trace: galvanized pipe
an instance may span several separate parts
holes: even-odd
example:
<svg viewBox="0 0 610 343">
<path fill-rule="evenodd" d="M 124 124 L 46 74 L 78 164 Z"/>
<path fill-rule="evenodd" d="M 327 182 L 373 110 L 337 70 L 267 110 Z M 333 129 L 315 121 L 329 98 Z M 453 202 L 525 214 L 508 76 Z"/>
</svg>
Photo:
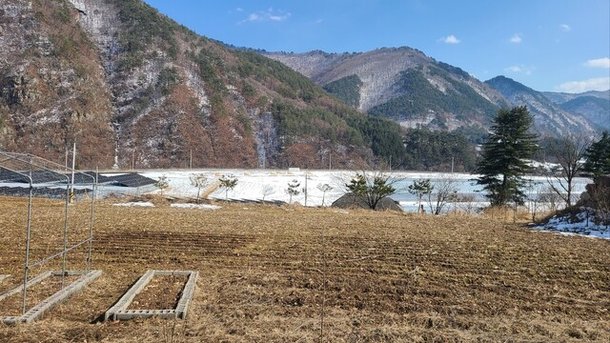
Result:
<svg viewBox="0 0 610 343">
<path fill-rule="evenodd" d="M 29 184 L 29 194 L 27 215 L 26 230 L 26 244 L 25 259 L 24 268 L 23 289 L 22 310 L 22 314 L 25 314 L 26 310 L 27 289 L 27 285 L 29 269 L 29 260 L 30 248 L 31 232 L 32 210 L 33 192 L 32 171 L 30 167 Z"/>
</svg>

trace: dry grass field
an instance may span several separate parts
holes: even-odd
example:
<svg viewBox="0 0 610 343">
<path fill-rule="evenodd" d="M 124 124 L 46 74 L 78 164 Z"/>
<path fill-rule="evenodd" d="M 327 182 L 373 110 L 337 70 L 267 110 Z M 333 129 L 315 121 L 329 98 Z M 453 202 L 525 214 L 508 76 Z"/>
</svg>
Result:
<svg viewBox="0 0 610 343">
<path fill-rule="evenodd" d="M 0 326 L 0 342 L 406 342 L 610 342 L 610 241 L 533 232 L 521 225 L 485 217 L 449 216 L 424 216 L 398 213 L 234 204 L 221 204 L 222 209 L 211 211 L 172 208 L 158 200 L 156 208 L 117 207 L 105 200 L 96 207 L 95 241 L 93 245 L 93 266 L 105 273 L 77 295 L 47 313 L 42 319 L 30 325 Z M 186 320 L 145 319 L 120 322 L 99 322 L 101 315 L 148 269 L 183 269 L 200 271 L 195 295 Z M 19 281 L 23 267 L 25 199 L 0 198 L 0 274 L 14 275 L 0 283 L 0 293 Z M 36 200 L 32 255 L 42 257 L 61 245 L 62 204 L 48 200 Z M 77 240 L 84 230 L 87 208 L 83 203 L 70 207 L 73 225 L 70 240 Z M 153 299 L 176 287 L 158 280 L 142 304 L 167 303 Z M 68 268 L 82 268 L 83 250 L 70 253 Z M 47 267 L 58 268 L 59 261 Z"/>
</svg>

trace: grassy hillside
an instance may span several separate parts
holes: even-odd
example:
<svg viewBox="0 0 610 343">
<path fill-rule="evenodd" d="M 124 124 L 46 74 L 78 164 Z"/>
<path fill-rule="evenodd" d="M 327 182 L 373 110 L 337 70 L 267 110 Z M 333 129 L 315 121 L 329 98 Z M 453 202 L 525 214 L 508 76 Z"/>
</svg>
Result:
<svg viewBox="0 0 610 343">
<path fill-rule="evenodd" d="M 156 200 L 157 208 L 135 208 L 117 207 L 106 201 L 97 207 L 92 267 L 103 270 L 103 275 L 80 293 L 52 310 L 41 321 L 25 326 L 0 326 L 0 342 L 125 342 L 144 341 L 167 342 L 293 342 L 300 341 L 355 342 L 507 342 L 607 342 L 610 338 L 608 309 L 610 296 L 610 251 L 607 241 L 534 232 L 519 224 L 500 221 L 498 217 L 432 216 L 353 210 L 340 212 L 330 209 L 220 204 L 222 209 L 214 211 L 170 208 L 166 201 Z M 165 320 L 151 319 L 101 323 L 96 320 L 148 269 L 199 270 L 200 276 L 186 320 Z M 0 244 L 0 273 L 14 275 L 0 284 L 1 291 L 18 282 L 23 261 L 14 252 L 23 250 L 23 199 L 0 198 L 0 225 L 6 234 Z M 58 239 L 63 216 L 61 204 L 38 199 L 34 205 L 37 212 L 33 226 L 37 233 L 34 254 L 45 252 L 42 238 Z M 69 254 L 69 268 L 82 268 L 82 250 Z M 167 285 L 162 283 L 144 292 L 161 296 Z M 70 211 L 86 210 L 78 203 Z M 14 310 L 3 305 L 4 313 Z"/>
</svg>

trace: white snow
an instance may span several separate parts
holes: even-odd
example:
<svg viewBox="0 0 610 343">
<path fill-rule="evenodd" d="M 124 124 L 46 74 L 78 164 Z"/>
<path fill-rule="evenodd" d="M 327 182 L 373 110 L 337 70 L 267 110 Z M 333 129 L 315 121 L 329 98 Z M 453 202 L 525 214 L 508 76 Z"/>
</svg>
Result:
<svg viewBox="0 0 610 343">
<path fill-rule="evenodd" d="M 195 209 L 214 210 L 219 209 L 222 207 L 221 206 L 205 204 L 201 204 L 183 203 L 177 203 L 175 204 L 171 204 L 170 207 L 176 208 Z"/>
<path fill-rule="evenodd" d="M 338 198 L 346 193 L 345 185 L 358 171 L 334 170 L 306 170 L 295 168 L 286 170 L 264 169 L 247 170 L 241 169 L 153 170 L 141 172 L 142 175 L 155 179 L 165 175 L 168 179 L 169 187 L 163 190 L 164 195 L 180 198 L 188 198 L 193 199 L 197 197 L 197 188 L 190 183 L 193 175 L 201 174 L 207 177 L 207 185 L 201 189 L 201 198 L 207 194 L 208 199 L 224 200 L 225 198 L 235 200 L 260 201 L 260 200 L 290 202 L 290 197 L 287 191 L 289 182 L 296 179 L 300 184 L 300 193 L 292 197 L 292 202 L 308 206 L 328 206 Z M 400 171 L 390 173 L 392 179 L 396 181 L 393 185 L 397 192 L 390 197 L 399 202 L 405 211 L 417 211 L 416 196 L 407 192 L 407 187 L 415 180 L 430 178 L 433 185 L 437 182 L 452 179 L 457 189 L 458 195 L 469 195 L 468 203 L 456 203 L 446 207 L 446 210 L 469 208 L 468 210 L 485 207 L 488 203 L 480 186 L 476 184 L 477 175 L 461 173 L 454 173 L 408 172 Z M 526 190 L 529 196 L 534 197 L 548 189 L 548 180 L 544 177 L 529 177 L 530 183 Z M 231 174 L 239 180 L 233 190 L 226 190 L 219 187 L 218 179 L 224 175 Z M 586 178 L 576 178 L 574 194 L 579 194 L 584 191 L 585 185 L 591 181 Z M 324 193 L 322 185 L 327 185 L 333 188 Z M 307 185 L 307 201 L 306 203 L 304 190 Z M 423 204 L 428 211 L 427 202 Z"/>
<path fill-rule="evenodd" d="M 287 191 L 289 182 L 296 179 L 300 184 L 300 193 L 292 197 L 292 202 L 308 206 L 322 206 L 322 201 L 324 196 L 324 206 L 328 206 L 338 198 L 346 193 L 345 184 L 359 171 L 333 170 L 307 170 L 292 168 L 287 170 L 265 169 L 246 170 L 242 169 L 204 169 L 182 170 L 154 170 L 140 172 L 144 176 L 154 179 L 164 176 L 168 179 L 169 187 L 163 190 L 164 195 L 180 198 L 188 198 L 193 199 L 197 197 L 197 188 L 190 183 L 193 175 L 201 174 L 207 177 L 207 185 L 201 189 L 201 197 L 207 194 L 207 199 L 224 199 L 256 201 L 260 200 L 290 202 L 290 197 Z M 466 203 L 457 203 L 447 207 L 446 210 L 460 209 L 464 207 L 473 208 L 486 207 L 488 203 L 480 186 L 476 184 L 477 175 L 461 173 L 453 173 L 409 172 L 400 171 L 388 173 L 396 181 L 393 185 L 397 192 L 390 197 L 399 202 L 405 211 L 417 211 L 416 196 L 407 192 L 407 187 L 415 180 L 430 178 L 433 185 L 437 182 L 452 179 L 457 189 L 458 195 L 469 195 L 471 199 Z M 544 177 L 529 177 L 530 184 L 526 192 L 533 197 L 548 187 L 548 180 Z M 220 188 L 219 177 L 231 174 L 238 179 L 237 185 L 231 191 Z M 580 194 L 590 180 L 586 178 L 576 178 L 574 194 Z M 324 184 L 333 188 L 326 192 L 322 191 Z M 307 185 L 307 201 L 306 203 L 304 190 Z M 428 210 L 428 204 L 424 203 L 426 210 Z"/>
<path fill-rule="evenodd" d="M 258 201 L 263 200 L 289 202 L 290 197 L 287 191 L 289 183 L 296 179 L 300 184 L 300 194 L 292 196 L 292 202 L 308 206 L 328 206 L 347 191 L 345 185 L 358 171 L 324 170 L 302 170 L 295 167 L 288 170 L 274 170 L 262 169 L 254 170 L 232 169 L 164 170 L 140 172 L 146 177 L 157 179 L 163 176 L 167 177 L 169 188 L 163 190 L 163 194 L 171 197 L 195 199 L 199 190 L 191 182 L 192 175 L 203 174 L 207 179 L 207 185 L 201 189 L 200 195 L 209 199 L 225 200 L 223 199 Z M 453 174 L 421 172 L 390 172 L 396 192 L 391 196 L 406 211 L 413 212 L 417 211 L 417 198 L 408 192 L 407 187 L 415 180 L 430 178 L 432 183 L 452 179 L 457 189 L 458 195 L 470 195 L 469 201 L 446 204 L 445 211 L 457 210 L 472 213 L 478 209 L 489 205 L 480 186 L 476 184 L 477 175 L 460 173 Z M 550 231 L 566 235 L 580 235 L 606 239 L 610 239 L 610 231 L 607 227 L 593 223 L 591 209 L 589 212 L 583 211 L 572 218 L 560 217 L 553 218 L 545 225 L 534 227 L 535 230 Z M 525 191 L 530 197 L 534 197 L 549 186 L 546 177 L 529 177 L 530 185 Z M 221 189 L 218 179 L 224 175 L 232 175 L 238 179 L 237 185 L 231 190 Z M 213 210 L 220 208 L 219 206 L 204 204 L 180 203 L 169 205 L 175 208 L 183 208 Z M 574 194 L 580 194 L 591 180 L 586 178 L 576 178 Z M 155 207 L 151 202 L 130 202 L 117 204 L 114 206 L 128 206 Z M 429 211 L 428 203 L 424 201 L 425 210 Z M 305 186 L 307 190 L 307 200 L 305 200 Z M 348 213 L 342 209 L 339 213 Z M 331 187 L 327 192 L 322 191 Z"/>
<path fill-rule="evenodd" d="M 610 239 L 610 228 L 605 225 L 595 224 L 593 221 L 594 214 L 593 209 L 581 208 L 581 211 L 572 217 L 564 216 L 556 216 L 550 219 L 546 224 L 534 227 L 537 230 L 553 232 L 566 235 L 576 235 L 606 239 Z"/>
<path fill-rule="evenodd" d="M 126 202 L 124 203 L 116 203 L 112 205 L 115 206 L 134 207 L 155 207 L 155 205 L 153 203 L 149 202 Z"/>
</svg>

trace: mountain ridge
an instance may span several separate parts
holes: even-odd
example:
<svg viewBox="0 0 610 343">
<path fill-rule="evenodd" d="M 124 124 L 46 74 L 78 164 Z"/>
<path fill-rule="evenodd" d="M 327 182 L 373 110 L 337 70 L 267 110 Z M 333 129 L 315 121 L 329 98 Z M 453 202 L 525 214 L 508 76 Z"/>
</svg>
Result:
<svg viewBox="0 0 610 343">
<path fill-rule="evenodd" d="M 335 167 L 358 168 L 376 163 L 386 151 L 375 148 L 379 141 L 391 140 L 400 145 L 400 137 L 394 133 L 385 135 L 370 128 L 375 122 L 331 97 L 308 79 L 280 63 L 250 52 L 229 49 L 216 41 L 196 34 L 139 0 L 71 0 L 43 1 L 7 0 L 0 4 L 0 42 L 4 48 L 0 53 L 0 148 L 37 154 L 62 162 L 66 150 L 77 141 L 80 166 L 105 168 L 115 164 L 122 168 L 163 167 L 221 167 L 294 166 L 311 168 L 326 165 L 331 153 Z M 381 126 L 390 128 L 393 124 L 389 121 Z"/>
<path fill-rule="evenodd" d="M 498 76 L 484 82 L 500 92 L 509 102 L 513 106 L 526 105 L 534 118 L 534 124 L 540 133 L 545 133 L 557 136 L 564 135 L 568 133 L 591 133 L 596 131 L 596 126 L 583 117 L 574 115 L 562 109 L 556 105 L 543 94 L 512 79 L 504 76 Z"/>
<path fill-rule="evenodd" d="M 426 127 L 443 130 L 479 130 L 479 134 L 484 134 L 497 110 L 502 107 L 521 105 L 529 105 L 538 119 L 535 123 L 537 131 L 546 135 L 561 135 L 573 130 L 580 132 L 592 133 L 600 126 L 592 123 L 586 115 L 566 111 L 548 100 L 543 100 L 543 93 L 532 90 L 524 93 L 537 95 L 527 98 L 533 102 L 517 101 L 491 86 L 490 83 L 480 81 L 460 68 L 438 61 L 418 50 L 408 47 L 399 48 L 381 48 L 366 52 L 356 53 L 327 53 L 319 50 L 303 53 L 288 53 L 260 52 L 266 56 L 273 58 L 304 74 L 323 87 L 349 104 L 358 103 L 356 107 L 371 114 L 393 119 L 405 127 Z M 356 80 L 362 83 L 358 93 L 354 92 Z M 337 86 L 337 82 L 346 84 L 346 89 Z M 355 81 L 347 82 L 348 78 Z"/>
</svg>

